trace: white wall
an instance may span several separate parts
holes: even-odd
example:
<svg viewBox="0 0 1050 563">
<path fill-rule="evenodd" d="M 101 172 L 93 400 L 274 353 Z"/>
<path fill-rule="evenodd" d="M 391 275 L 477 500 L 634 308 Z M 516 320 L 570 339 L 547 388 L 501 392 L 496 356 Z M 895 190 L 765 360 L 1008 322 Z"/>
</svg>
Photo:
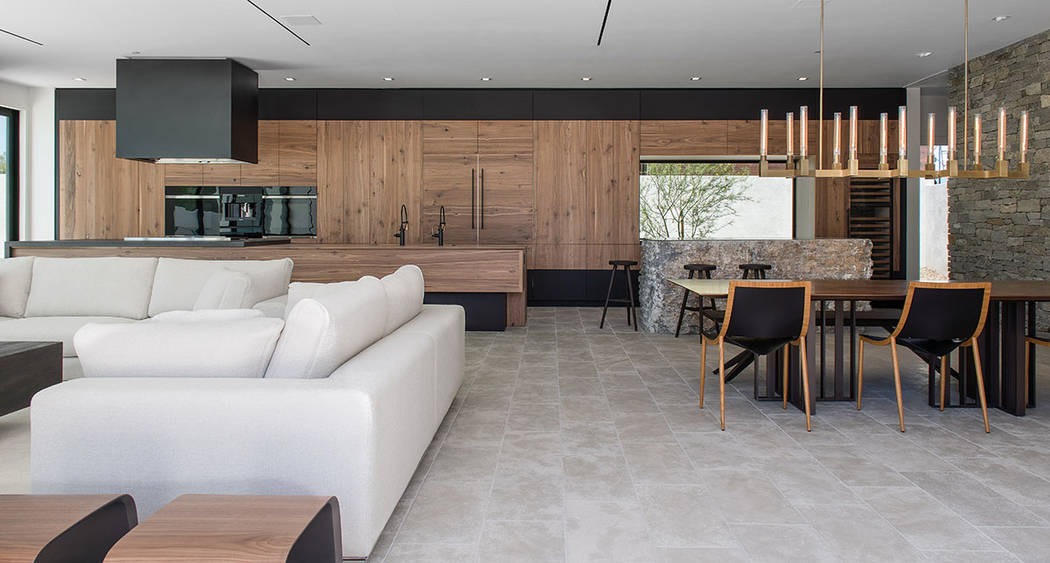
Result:
<svg viewBox="0 0 1050 563">
<path fill-rule="evenodd" d="M 31 87 L 0 81 L 0 105 L 19 111 L 19 142 L 20 156 L 18 165 L 20 174 L 20 238 L 27 240 L 48 240 L 54 238 L 55 183 L 54 160 L 55 141 L 54 126 L 54 89 Z"/>
</svg>

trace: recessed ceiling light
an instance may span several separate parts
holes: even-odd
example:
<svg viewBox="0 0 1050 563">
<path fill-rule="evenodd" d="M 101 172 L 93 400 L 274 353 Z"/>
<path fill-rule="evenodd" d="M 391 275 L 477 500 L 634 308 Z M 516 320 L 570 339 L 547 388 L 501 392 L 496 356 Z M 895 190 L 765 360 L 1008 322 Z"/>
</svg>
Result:
<svg viewBox="0 0 1050 563">
<path fill-rule="evenodd" d="M 141 51 L 136 50 L 131 52 L 131 55 L 137 55 L 141 54 Z"/>
<path fill-rule="evenodd" d="M 79 82 L 86 82 L 87 80 L 87 78 L 83 77 L 76 77 L 72 80 Z"/>
<path fill-rule="evenodd" d="M 993 18 L 993 22 L 997 23 L 1002 22 L 1010 18 L 1012 16 L 1008 15 L 1000 15 Z"/>
<path fill-rule="evenodd" d="M 487 82 L 492 80 L 492 78 L 487 76 L 485 76 L 480 78 L 481 81 Z"/>
<path fill-rule="evenodd" d="M 290 81 L 294 81 L 297 79 L 291 76 L 287 76 L 283 78 L 285 79 L 283 80 Z"/>
<path fill-rule="evenodd" d="M 701 80 L 701 77 L 699 76 L 694 76 L 690 77 L 691 82 L 692 81 L 697 81 Z"/>
<path fill-rule="evenodd" d="M 800 76 L 796 79 L 799 81 L 804 81 L 808 80 L 808 76 Z"/>
<path fill-rule="evenodd" d="M 589 76 L 582 76 L 581 79 L 583 81 L 591 81 L 593 77 Z"/>
<path fill-rule="evenodd" d="M 921 58 L 925 58 L 931 56 L 933 53 L 929 51 L 922 51 L 924 52 L 920 52 L 916 53 L 916 56 Z"/>
<path fill-rule="evenodd" d="M 393 78 L 395 77 L 386 76 L 388 77 L 383 77 L 383 80 L 388 82 L 396 80 Z"/>
</svg>

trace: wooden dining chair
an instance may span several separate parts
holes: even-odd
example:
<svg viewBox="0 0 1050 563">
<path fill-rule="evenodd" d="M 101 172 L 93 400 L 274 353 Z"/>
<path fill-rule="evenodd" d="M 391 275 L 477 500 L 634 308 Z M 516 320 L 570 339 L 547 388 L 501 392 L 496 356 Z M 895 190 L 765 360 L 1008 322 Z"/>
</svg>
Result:
<svg viewBox="0 0 1050 563">
<path fill-rule="evenodd" d="M 806 430 L 811 431 L 809 390 L 805 338 L 809 322 L 811 289 L 811 282 L 732 281 L 730 285 L 723 321 L 717 334 L 702 333 L 699 403 L 703 409 L 707 345 L 718 345 L 719 360 L 718 364 L 721 430 L 725 431 L 725 342 L 744 348 L 756 356 L 766 355 L 782 348 L 785 353 L 783 376 L 784 380 L 782 392 L 786 409 L 788 365 L 788 346 L 794 344 L 800 347 L 802 383 L 805 406 Z"/>
<path fill-rule="evenodd" d="M 886 337 L 878 338 L 862 334 L 860 338 L 857 398 L 857 410 L 861 409 L 865 344 L 890 347 L 900 429 L 905 432 L 897 344 L 904 346 L 921 356 L 940 358 L 940 410 L 944 410 L 947 382 L 950 377 L 947 362 L 949 354 L 960 347 L 972 347 L 979 398 L 986 432 L 990 432 L 983 376 L 977 338 L 982 332 L 988 312 L 992 283 L 910 282 L 901 316 L 893 331 Z"/>
</svg>

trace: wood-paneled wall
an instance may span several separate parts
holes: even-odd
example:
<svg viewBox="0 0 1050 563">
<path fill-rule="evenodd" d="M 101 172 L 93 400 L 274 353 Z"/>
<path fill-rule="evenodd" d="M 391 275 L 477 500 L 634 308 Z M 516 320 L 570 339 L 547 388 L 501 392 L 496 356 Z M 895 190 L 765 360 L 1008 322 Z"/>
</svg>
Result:
<svg viewBox="0 0 1050 563">
<path fill-rule="evenodd" d="M 324 243 L 392 244 L 398 242 L 393 236 L 399 227 L 399 211 L 402 203 L 408 208 L 409 224 L 406 236 L 409 243 L 429 242 L 429 233 L 423 233 L 421 225 L 422 179 L 422 124 L 418 121 L 323 121 L 318 123 L 318 240 Z"/>
<path fill-rule="evenodd" d="M 535 147 L 536 238 L 529 254 L 530 267 L 538 269 L 605 269 L 609 259 L 636 259 L 638 255 L 638 180 L 640 129 L 638 121 L 543 121 L 537 123 Z"/>
</svg>

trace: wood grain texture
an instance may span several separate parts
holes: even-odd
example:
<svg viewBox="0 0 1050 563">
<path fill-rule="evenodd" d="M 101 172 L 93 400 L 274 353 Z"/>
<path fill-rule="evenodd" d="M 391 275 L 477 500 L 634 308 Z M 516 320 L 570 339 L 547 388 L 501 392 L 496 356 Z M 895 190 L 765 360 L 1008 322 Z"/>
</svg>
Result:
<svg viewBox="0 0 1050 563">
<path fill-rule="evenodd" d="M 479 173 L 478 155 L 426 154 L 423 158 L 423 188 L 422 205 L 423 221 L 429 230 L 435 228 L 439 221 L 440 206 L 445 206 L 446 219 L 445 244 L 465 244 L 478 242 L 480 233 L 477 223 L 476 193 L 479 188 L 477 177 Z M 475 184 L 472 191 L 472 180 Z"/>
<path fill-rule="evenodd" d="M 311 186 L 317 184 L 317 152 L 318 148 L 317 129 L 317 122 L 312 120 L 279 121 L 278 172 L 278 179 L 281 186 Z"/>
<path fill-rule="evenodd" d="M 246 247 L 125 247 L 115 246 L 33 247 L 11 248 L 11 256 L 88 257 L 114 256 L 238 260 L 263 260 L 287 257 L 294 261 L 292 280 L 324 283 L 355 280 L 365 275 L 384 276 L 407 264 L 417 264 L 423 271 L 427 291 L 442 292 L 517 293 L 524 291 L 525 250 L 521 247 L 461 246 L 414 246 L 299 243 L 295 244 Z"/>
<path fill-rule="evenodd" d="M 155 562 L 229 562 L 242 561 L 282 563 L 289 560 L 296 542 L 304 533 L 318 514 L 327 511 L 334 516 L 328 522 L 334 529 L 319 530 L 326 538 L 331 535 L 330 549 L 337 552 L 326 555 L 333 561 L 341 561 L 341 541 L 335 536 L 339 534 L 338 503 L 334 497 L 275 495 L 182 495 L 147 519 L 118 541 L 105 559 L 106 563 Z"/>
<path fill-rule="evenodd" d="M 240 185 L 251 186 L 272 186 L 279 185 L 279 149 L 280 141 L 279 130 L 280 122 L 273 120 L 259 120 L 258 125 L 258 162 L 254 164 L 245 164 L 240 166 Z"/>
<path fill-rule="evenodd" d="M 424 121 L 422 125 L 423 133 L 423 148 L 424 154 L 449 154 L 453 155 L 476 154 L 478 150 L 478 121 Z"/>
<path fill-rule="evenodd" d="M 58 342 L 0 342 L 0 373 L 5 374 L 0 379 L 0 416 L 29 407 L 31 399 L 37 392 L 62 381 L 62 344 Z"/>
<path fill-rule="evenodd" d="M 138 236 L 163 236 L 165 232 L 165 214 L 164 197 L 165 179 L 163 166 L 150 163 L 141 162 L 136 163 L 138 191 Z"/>
<path fill-rule="evenodd" d="M 535 222 L 536 228 L 535 239 L 537 243 L 553 244 L 582 243 L 587 241 L 589 232 L 590 199 L 587 187 L 588 142 L 586 121 L 540 121 L 536 126 L 535 157 L 535 185 L 536 203 Z"/>
<path fill-rule="evenodd" d="M 610 260 L 628 260 L 641 261 L 641 244 L 637 242 L 633 244 L 599 244 L 591 243 L 586 246 L 585 268 L 593 270 L 608 269 Z"/>
<path fill-rule="evenodd" d="M 128 495 L 0 495 L 0 562 L 6 563 L 38 561 L 42 551 L 64 532 L 79 525 L 91 525 L 92 516 L 108 505 L 118 504 L 125 509 L 127 516 L 126 526 L 130 529 L 137 521 L 133 502 Z"/>
<path fill-rule="evenodd" d="M 479 186 L 477 207 L 479 211 L 478 229 L 480 242 L 487 244 L 525 244 L 532 240 L 534 229 L 535 195 L 533 185 L 533 158 L 531 151 L 521 154 L 498 155 L 484 154 L 479 157 Z"/>
<path fill-rule="evenodd" d="M 533 132 L 535 121 L 479 121 L 477 125 L 478 133 L 478 152 L 483 155 L 488 154 L 502 155 L 511 154 L 524 155 L 533 153 Z"/>
<path fill-rule="evenodd" d="M 640 122 L 640 148 L 642 156 L 688 156 L 721 155 L 727 154 L 728 123 L 724 121 L 670 120 L 654 121 L 647 120 Z M 753 142 L 757 155 L 757 134 Z"/>
<path fill-rule="evenodd" d="M 59 234 L 61 238 L 117 238 L 137 235 L 140 231 L 140 185 L 142 168 L 153 166 L 115 157 L 116 130 L 114 121 L 63 121 L 59 128 Z M 154 169 L 146 168 L 148 177 L 153 179 Z"/>
<path fill-rule="evenodd" d="M 587 178 L 590 206 L 588 243 L 638 244 L 639 236 L 639 125 L 637 121 L 592 121 L 587 123 L 588 147 Z"/>
<path fill-rule="evenodd" d="M 199 164 L 161 164 L 164 171 L 166 185 L 179 186 L 199 186 L 204 185 L 203 179 L 204 173 L 203 165 Z"/>
</svg>

